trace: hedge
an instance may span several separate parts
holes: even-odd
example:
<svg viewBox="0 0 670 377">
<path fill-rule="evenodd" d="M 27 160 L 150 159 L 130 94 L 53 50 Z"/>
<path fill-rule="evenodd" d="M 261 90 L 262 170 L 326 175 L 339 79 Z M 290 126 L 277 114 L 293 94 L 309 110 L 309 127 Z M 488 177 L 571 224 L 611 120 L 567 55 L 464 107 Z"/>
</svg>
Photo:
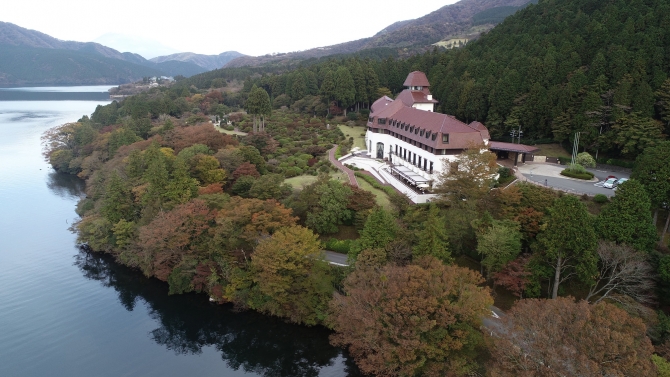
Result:
<svg viewBox="0 0 670 377">
<path fill-rule="evenodd" d="M 357 172 L 354 172 L 355 176 L 360 178 L 362 179 L 371 185 L 375 188 L 383 191 L 388 195 L 393 195 L 396 193 L 393 187 L 387 185 L 383 185 L 377 181 L 377 179 L 371 176 Z"/>
<path fill-rule="evenodd" d="M 573 172 L 568 169 L 564 169 L 560 174 L 568 177 L 585 180 L 591 180 L 594 176 L 594 174 L 589 172 L 583 173 L 577 173 Z"/>
</svg>

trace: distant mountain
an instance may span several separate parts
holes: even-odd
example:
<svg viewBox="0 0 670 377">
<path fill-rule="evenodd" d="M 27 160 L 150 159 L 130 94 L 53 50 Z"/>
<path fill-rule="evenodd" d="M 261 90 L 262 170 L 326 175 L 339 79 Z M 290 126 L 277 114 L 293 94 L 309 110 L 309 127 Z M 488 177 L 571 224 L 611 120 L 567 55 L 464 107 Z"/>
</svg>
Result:
<svg viewBox="0 0 670 377">
<path fill-rule="evenodd" d="M 246 56 L 245 55 L 235 51 L 229 51 L 216 55 L 207 55 L 191 53 L 191 52 L 180 53 L 164 56 L 158 56 L 149 60 L 156 63 L 162 63 L 170 61 L 176 61 L 193 63 L 207 70 L 212 70 L 221 68 L 233 59 Z"/>
<path fill-rule="evenodd" d="M 118 84 L 132 82 L 147 76 L 162 75 L 161 71 L 132 63 L 85 52 L 59 49 L 4 45 L 0 50 L 0 86 L 39 85 L 77 85 Z"/>
<path fill-rule="evenodd" d="M 95 42 L 110 47 L 119 51 L 132 51 L 132 52 L 140 55 L 146 59 L 150 59 L 155 57 L 178 53 L 179 51 L 173 48 L 164 45 L 157 41 L 150 39 L 141 37 L 115 33 L 107 33 L 93 40 Z"/>
<path fill-rule="evenodd" d="M 479 13 L 496 7 L 520 7 L 527 4 L 530 0 L 462 0 L 457 3 L 445 6 L 425 16 L 411 20 L 400 21 L 390 25 L 371 37 L 336 45 L 321 47 L 299 52 L 255 57 L 246 57 L 235 59 L 225 66 L 230 67 L 238 67 L 248 65 L 254 66 L 269 63 L 314 58 L 338 54 L 347 54 L 375 48 L 393 48 L 399 50 L 400 54 L 424 50 L 433 44 L 442 40 L 461 35 L 466 35 L 470 38 L 475 37 L 483 30 L 491 29 L 492 25 L 487 28 L 480 27 L 473 31 L 473 17 Z"/>
<path fill-rule="evenodd" d="M 29 85 L 52 84 L 56 85 L 75 84 L 119 84 L 137 80 L 147 76 L 165 75 L 170 76 L 180 75 L 187 76 L 205 72 L 206 69 L 189 62 L 174 61 L 158 63 L 147 60 L 135 53 L 126 52 L 122 53 L 112 48 L 93 42 L 62 41 L 41 32 L 24 28 L 10 23 L 0 22 L 0 85 Z"/>
</svg>

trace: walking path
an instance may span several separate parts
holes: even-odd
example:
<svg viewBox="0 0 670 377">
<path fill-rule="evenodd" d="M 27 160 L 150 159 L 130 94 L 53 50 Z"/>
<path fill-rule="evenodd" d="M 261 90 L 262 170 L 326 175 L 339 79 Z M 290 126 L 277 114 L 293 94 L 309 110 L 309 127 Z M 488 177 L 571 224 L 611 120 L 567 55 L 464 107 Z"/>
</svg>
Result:
<svg viewBox="0 0 670 377">
<path fill-rule="evenodd" d="M 329 157 L 329 161 L 348 176 L 351 185 L 358 188 L 359 186 L 355 175 L 353 171 L 345 166 L 339 161 L 335 157 L 335 153 L 337 149 L 338 145 L 334 145 L 334 147 L 328 151 Z"/>
</svg>

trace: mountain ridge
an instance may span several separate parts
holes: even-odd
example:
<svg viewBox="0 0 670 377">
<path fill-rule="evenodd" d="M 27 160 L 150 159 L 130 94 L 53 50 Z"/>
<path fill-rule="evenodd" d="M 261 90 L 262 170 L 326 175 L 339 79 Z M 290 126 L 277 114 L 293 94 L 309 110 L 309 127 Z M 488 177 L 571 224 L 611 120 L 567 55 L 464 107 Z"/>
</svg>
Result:
<svg viewBox="0 0 670 377">
<path fill-rule="evenodd" d="M 456 3 L 444 6 L 424 16 L 414 19 L 395 22 L 378 32 L 373 36 L 343 43 L 309 49 L 304 51 L 273 55 L 267 55 L 255 57 L 243 57 L 232 60 L 224 67 L 256 66 L 269 63 L 280 62 L 284 60 L 317 58 L 337 54 L 357 53 L 363 50 L 377 48 L 395 48 L 401 50 L 400 53 L 412 53 L 403 49 L 414 46 L 418 50 L 429 48 L 435 43 L 450 35 L 460 33 L 468 33 L 468 29 L 472 26 L 472 17 L 478 13 L 493 8 L 505 6 L 521 6 L 533 1 L 527 0 L 462 0 Z"/>
<path fill-rule="evenodd" d="M 117 84 L 140 79 L 146 75 L 189 76 L 207 71 L 206 69 L 190 62 L 171 61 L 158 63 L 150 61 L 135 53 L 129 52 L 121 52 L 106 46 L 93 42 L 64 41 L 53 37 L 39 31 L 29 29 L 7 22 L 0 22 L 0 43 L 6 51 L 10 46 L 21 52 L 16 56 L 2 55 L 3 59 L 8 61 L 0 61 L 0 67 L 4 67 L 0 74 L 0 85 L 30 85 L 62 82 L 82 84 Z M 42 67 L 49 67 L 56 72 L 69 72 L 75 76 L 57 77 L 49 77 L 42 75 Z M 75 75 L 76 71 L 64 66 L 70 64 L 75 67 L 78 63 L 86 66 L 85 72 L 92 75 L 83 80 L 84 75 Z M 32 60 L 14 62 L 10 60 L 21 58 L 38 56 L 41 66 L 36 66 L 36 61 Z M 26 75 L 31 69 L 36 73 L 35 77 L 42 77 L 38 81 L 30 80 Z M 43 60 L 45 54 L 56 59 L 61 67 L 55 67 L 53 62 Z M 92 66 L 96 61 L 101 64 L 97 69 Z M 58 53 L 47 53 L 46 50 L 61 51 Z M 17 78 L 16 82 L 8 81 L 10 77 Z M 122 81 L 109 81 L 116 77 Z M 70 56 L 70 62 L 62 57 Z M 101 76 L 95 76 L 94 72 L 99 72 Z M 101 58 L 112 59 L 108 61 Z"/>
<path fill-rule="evenodd" d="M 157 63 L 161 63 L 169 61 L 174 61 L 189 62 L 195 64 L 208 70 L 218 69 L 223 67 L 230 61 L 239 57 L 247 56 L 236 51 L 228 51 L 215 55 L 208 55 L 189 52 L 176 53 L 168 55 L 155 57 L 148 60 Z"/>
</svg>

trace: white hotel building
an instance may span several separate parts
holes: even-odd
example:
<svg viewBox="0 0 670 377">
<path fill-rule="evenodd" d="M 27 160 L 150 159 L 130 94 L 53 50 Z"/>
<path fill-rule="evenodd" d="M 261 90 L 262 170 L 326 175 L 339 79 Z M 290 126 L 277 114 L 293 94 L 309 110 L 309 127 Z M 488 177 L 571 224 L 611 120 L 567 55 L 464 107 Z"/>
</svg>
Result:
<svg viewBox="0 0 670 377">
<path fill-rule="evenodd" d="M 371 157 L 391 162 L 390 172 L 404 184 L 415 189 L 420 194 L 428 194 L 439 173 L 452 162 L 458 160 L 458 155 L 471 145 L 489 145 L 489 132 L 483 124 L 476 122 L 466 124 L 449 115 L 434 113 L 434 105 L 438 102 L 432 98 L 426 76 L 423 72 L 415 71 L 409 74 L 404 84 L 406 88 L 394 100 L 384 96 L 373 103 L 367 125 L 366 144 Z"/>
</svg>

